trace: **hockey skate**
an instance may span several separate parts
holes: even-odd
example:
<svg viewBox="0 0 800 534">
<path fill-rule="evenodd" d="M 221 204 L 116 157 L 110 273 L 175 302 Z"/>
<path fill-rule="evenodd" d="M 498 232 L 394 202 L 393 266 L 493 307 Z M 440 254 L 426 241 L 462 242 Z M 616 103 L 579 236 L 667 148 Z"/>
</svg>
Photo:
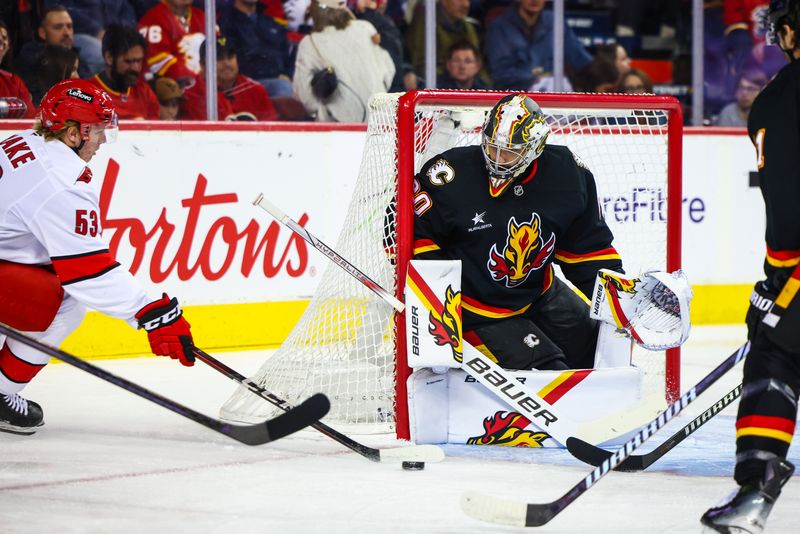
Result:
<svg viewBox="0 0 800 534">
<path fill-rule="evenodd" d="M 43 416 L 43 412 L 40 405 L 35 402 L 27 400 L 16 394 L 4 394 L 0 393 L 0 431 L 18 434 L 27 435 L 35 433 L 38 427 L 44 425 Z"/>
<path fill-rule="evenodd" d="M 705 527 L 703 532 L 717 532 L 735 534 L 757 534 L 762 532 L 765 526 L 767 518 L 776 500 L 780 494 L 782 486 L 790 479 L 794 471 L 794 465 L 786 460 L 779 458 L 775 458 L 767 462 L 764 478 L 756 485 L 744 485 L 719 505 L 707 510 L 700 520 Z"/>
</svg>

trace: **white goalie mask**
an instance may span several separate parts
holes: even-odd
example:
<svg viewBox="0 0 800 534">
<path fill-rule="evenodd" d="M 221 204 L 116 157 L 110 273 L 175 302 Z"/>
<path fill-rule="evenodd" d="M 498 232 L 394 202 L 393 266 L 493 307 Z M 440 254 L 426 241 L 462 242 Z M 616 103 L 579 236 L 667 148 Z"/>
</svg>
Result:
<svg viewBox="0 0 800 534">
<path fill-rule="evenodd" d="M 483 152 L 490 181 L 490 196 L 499 197 L 517 177 L 521 175 L 542 152 L 550 131 L 541 109 L 531 98 L 523 94 L 513 94 L 502 98 L 490 111 L 483 128 Z"/>
</svg>

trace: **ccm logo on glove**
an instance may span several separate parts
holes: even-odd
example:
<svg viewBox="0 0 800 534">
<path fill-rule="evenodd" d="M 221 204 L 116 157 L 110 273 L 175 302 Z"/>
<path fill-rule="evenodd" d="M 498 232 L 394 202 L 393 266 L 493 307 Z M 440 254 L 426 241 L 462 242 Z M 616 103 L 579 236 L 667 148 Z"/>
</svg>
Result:
<svg viewBox="0 0 800 534">
<path fill-rule="evenodd" d="M 147 331 L 152 352 L 157 355 L 166 356 L 177 359 L 185 366 L 193 366 L 195 358 L 193 350 L 194 346 L 189 324 L 182 315 L 182 311 L 176 298 L 170 299 L 165 292 L 162 298 L 143 307 L 136 315 L 139 326 Z"/>
</svg>

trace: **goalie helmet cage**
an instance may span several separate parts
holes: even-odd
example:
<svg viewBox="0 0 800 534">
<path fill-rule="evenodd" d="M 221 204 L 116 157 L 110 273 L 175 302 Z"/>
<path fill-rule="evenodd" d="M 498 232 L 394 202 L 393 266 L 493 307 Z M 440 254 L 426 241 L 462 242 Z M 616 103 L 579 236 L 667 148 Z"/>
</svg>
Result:
<svg viewBox="0 0 800 534">
<path fill-rule="evenodd" d="M 541 106 L 551 128 L 548 144 L 565 144 L 594 172 L 599 200 L 628 274 L 653 269 L 672 271 L 680 267 L 682 111 L 676 98 L 646 95 L 532 93 L 531 97 Z M 409 439 L 406 382 L 411 370 L 406 366 L 404 317 L 344 271 L 339 265 L 328 264 L 308 308 L 281 346 L 251 379 L 293 404 L 318 391 L 327 394 L 332 405 L 325 423 L 359 433 L 395 430 L 399 439 Z M 357 180 L 341 233 L 333 248 L 344 258 L 402 300 L 406 270 L 413 248 L 413 177 L 425 161 L 448 148 L 480 143 L 482 123 L 489 109 L 508 92 L 432 90 L 376 95 L 370 100 L 366 141 Z M 645 369 L 645 387 L 662 389 L 669 403 L 678 397 L 680 381 L 680 356 L 678 348 L 658 354 L 635 348 L 634 363 Z M 273 416 L 275 408 L 240 387 L 222 407 L 222 416 L 228 420 L 250 422 Z"/>
</svg>

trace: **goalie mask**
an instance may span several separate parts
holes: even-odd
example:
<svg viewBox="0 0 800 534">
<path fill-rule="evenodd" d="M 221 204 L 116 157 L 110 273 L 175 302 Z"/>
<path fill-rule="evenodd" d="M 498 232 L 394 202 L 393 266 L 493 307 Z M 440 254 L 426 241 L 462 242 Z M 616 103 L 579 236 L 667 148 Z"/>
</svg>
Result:
<svg viewBox="0 0 800 534">
<path fill-rule="evenodd" d="M 531 98 L 523 94 L 514 94 L 502 98 L 490 111 L 483 128 L 483 140 L 482 147 L 490 182 L 490 193 L 492 197 L 499 197 L 517 177 L 523 173 L 535 159 L 539 157 L 544 149 L 546 140 L 550 132 L 541 109 Z"/>
</svg>

